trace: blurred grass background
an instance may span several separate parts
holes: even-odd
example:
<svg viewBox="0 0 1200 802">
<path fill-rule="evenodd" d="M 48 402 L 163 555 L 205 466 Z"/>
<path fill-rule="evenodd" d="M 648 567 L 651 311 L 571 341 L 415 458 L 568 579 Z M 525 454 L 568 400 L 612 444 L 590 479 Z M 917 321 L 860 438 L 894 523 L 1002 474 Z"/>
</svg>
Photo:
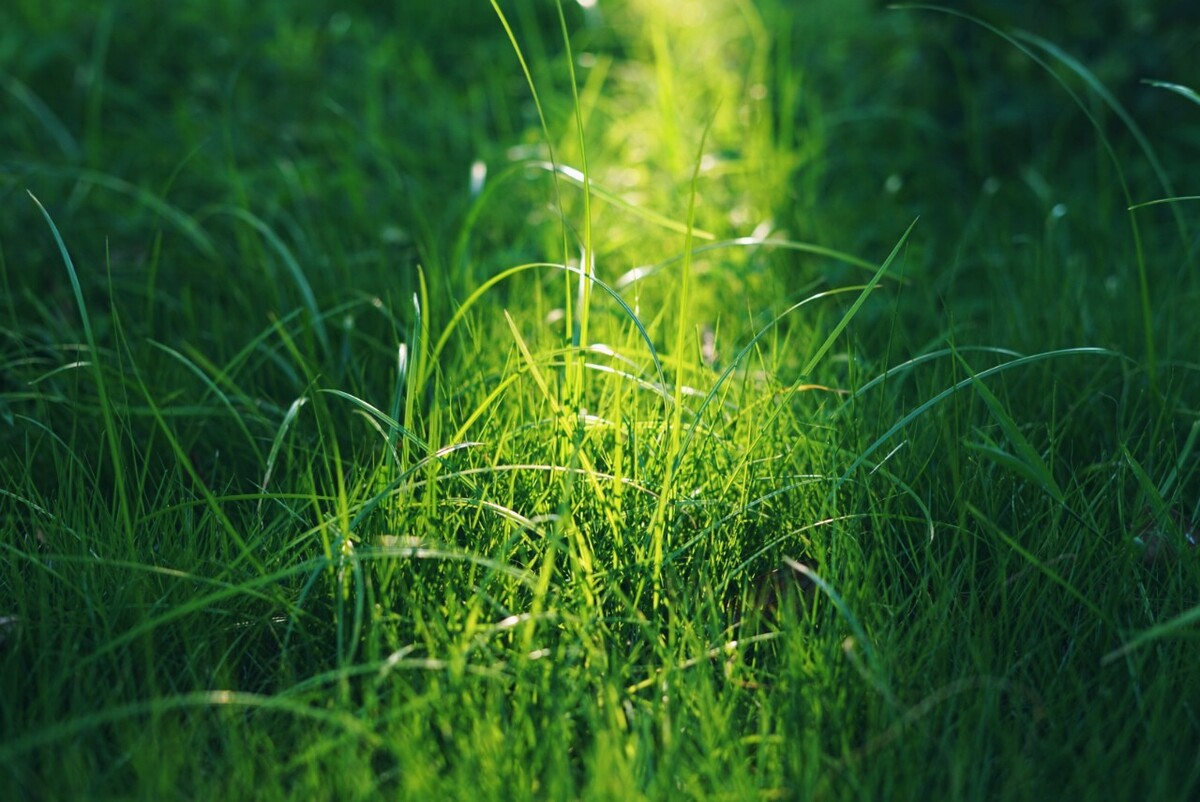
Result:
<svg viewBox="0 0 1200 802">
<path fill-rule="evenodd" d="M 1197 87 L 1200 17 L 1194 2 L 968 2 L 953 6 L 1007 32 L 1032 32 L 1087 68 L 1083 76 L 1029 38 L 1017 38 L 1081 96 L 1116 157 L 1057 80 L 1010 43 L 961 16 L 853 0 L 564 3 L 580 100 L 575 106 L 556 6 L 533 0 L 501 2 L 543 103 L 548 140 L 512 45 L 488 2 L 8 2 L 0 10 L 0 403 L 6 565 L 0 590 L 0 674 L 6 694 L 0 755 L 16 795 L 367 797 L 380 792 L 486 796 L 882 798 L 922 795 L 1026 799 L 1050 794 L 1184 799 L 1200 782 L 1194 753 L 1200 686 L 1188 627 L 1112 664 L 1100 661 L 1139 631 L 1195 613 L 1197 562 L 1185 539 L 1196 513 L 1196 203 L 1139 210 L 1158 368 L 1148 362 L 1133 238 L 1116 164 L 1135 202 L 1198 191 L 1200 106 L 1144 78 Z M 560 468 L 569 449 L 529 379 L 531 361 L 567 385 L 562 276 L 528 273 L 493 287 L 448 341 L 418 399 L 405 391 L 404 343 L 413 362 L 483 282 L 522 262 L 577 260 L 585 236 L 580 192 L 539 165 L 550 159 L 582 169 L 576 119 L 582 120 L 591 181 L 641 210 L 686 221 L 697 160 L 696 225 L 718 240 L 747 237 L 815 243 L 879 265 L 918 217 L 884 284 L 811 377 L 800 369 L 840 316 L 818 304 L 762 341 L 714 404 L 683 475 L 697 487 L 665 525 L 675 551 L 660 609 L 632 555 L 653 522 L 644 506 L 500 467 Z M 599 199 L 591 204 L 596 270 L 638 311 L 671 376 L 707 390 L 735 352 L 789 303 L 869 278 L 861 264 L 762 246 L 695 252 L 689 307 L 676 310 L 681 233 Z M 389 561 L 405 536 L 436 537 L 473 558 L 538 568 L 553 550 L 468 505 L 500 501 L 546 528 L 575 512 L 603 567 L 588 585 L 564 527 L 537 642 L 508 619 L 537 609 L 524 585 L 464 560 Z M 469 419 L 495 453 L 456 452 L 444 461 L 455 483 L 391 500 L 340 540 L 330 535 L 370 502 L 410 447 L 344 413 L 320 388 L 370 400 L 438 448 Z M 589 412 L 622 425 L 586 440 L 598 470 L 657 486 L 664 470 L 655 407 L 598 378 L 579 391 Z M 958 395 L 887 440 L 889 426 L 967 375 L 1013 355 L 1080 346 L 1113 348 L 1122 358 L 1042 361 L 1005 375 L 993 398 Z M 764 624 L 748 611 L 772 593 L 781 555 L 810 561 L 842 595 Z M 602 297 L 593 336 L 654 379 L 630 321 Z M 69 274 L 29 191 L 46 206 L 76 264 L 99 353 L 89 355 Z M 862 396 L 793 390 L 801 379 L 849 392 L 909 359 L 929 357 Z M 1152 142 L 1162 175 L 1111 107 L 1087 83 L 1107 90 Z M 834 495 L 808 493 L 878 445 L 874 458 Z M 114 416 L 127 471 L 108 462 L 105 416 Z M 525 382 L 493 407 L 480 399 L 515 375 Z M 677 353 L 671 334 L 680 313 L 696 341 Z M 115 520 L 122 476 L 136 529 Z M 1137 538 L 1172 556 L 1157 563 L 1132 549 Z M 107 405 L 86 369 L 94 361 L 110 389 Z M 537 358 L 524 361 L 513 343 L 519 331 Z M 321 553 L 338 571 L 305 573 Z M 848 641 L 859 618 L 872 644 Z M 733 653 L 722 644 L 767 635 Z"/>
</svg>

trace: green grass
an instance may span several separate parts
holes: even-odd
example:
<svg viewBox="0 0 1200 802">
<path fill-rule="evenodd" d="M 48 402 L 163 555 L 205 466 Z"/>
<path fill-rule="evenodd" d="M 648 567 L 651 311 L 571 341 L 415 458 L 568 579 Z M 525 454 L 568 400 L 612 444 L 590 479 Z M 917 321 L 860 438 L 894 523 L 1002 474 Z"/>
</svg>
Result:
<svg viewBox="0 0 1200 802">
<path fill-rule="evenodd" d="M 1105 3 L 1085 19 L 1017 2 L 884 11 L 864 2 L 717 0 L 691 18 L 670 1 L 351 4 L 336 13 L 319 3 L 8 3 L 0 15 L 0 691 L 0 798 L 1186 799 L 1200 791 L 1200 663 L 1196 662 L 1200 561 L 1189 539 L 1200 512 L 1197 215 L 1200 114 L 1191 67 L 1198 43 L 1186 10 L 1131 11 Z"/>
</svg>

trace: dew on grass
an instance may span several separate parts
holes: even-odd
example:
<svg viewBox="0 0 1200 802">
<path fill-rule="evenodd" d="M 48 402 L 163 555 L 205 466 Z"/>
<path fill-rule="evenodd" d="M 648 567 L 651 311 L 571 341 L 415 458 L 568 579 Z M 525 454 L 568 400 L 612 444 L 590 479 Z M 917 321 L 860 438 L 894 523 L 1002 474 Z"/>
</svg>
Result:
<svg viewBox="0 0 1200 802">
<path fill-rule="evenodd" d="M 477 159 L 471 164 L 470 171 L 470 180 L 469 184 L 471 198 L 477 197 L 482 191 L 486 180 L 487 172 L 487 166 L 484 161 Z"/>
</svg>

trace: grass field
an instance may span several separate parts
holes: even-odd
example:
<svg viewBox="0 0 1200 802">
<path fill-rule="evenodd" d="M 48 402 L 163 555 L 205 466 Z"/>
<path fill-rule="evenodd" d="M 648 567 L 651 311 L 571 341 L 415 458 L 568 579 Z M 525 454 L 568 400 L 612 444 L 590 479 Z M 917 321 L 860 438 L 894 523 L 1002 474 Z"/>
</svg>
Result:
<svg viewBox="0 0 1200 802">
<path fill-rule="evenodd" d="M 1200 254 L 1200 15 L 1186 3 L 1096 3 L 1083 15 L 1010 0 L 891 10 L 860 0 L 651 0 L 344 3 L 221 0 L 162 4 L 5 1 L 0 29 L 0 799 L 1190 799 L 1200 794 L 1200 468 Z"/>
</svg>

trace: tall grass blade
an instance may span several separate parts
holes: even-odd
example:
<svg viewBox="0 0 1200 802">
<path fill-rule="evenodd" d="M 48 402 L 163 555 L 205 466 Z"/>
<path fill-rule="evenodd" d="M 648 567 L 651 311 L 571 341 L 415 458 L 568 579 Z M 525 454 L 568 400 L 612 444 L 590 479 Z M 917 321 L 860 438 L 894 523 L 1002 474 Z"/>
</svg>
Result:
<svg viewBox="0 0 1200 802">
<path fill-rule="evenodd" d="M 1016 31 L 1013 35 L 1038 47 L 1066 66 L 1083 80 L 1096 96 L 1100 98 L 1117 116 L 1129 131 L 1144 154 L 1160 184 L 1168 196 L 1175 194 L 1170 178 L 1159 160 L 1155 150 L 1139 126 L 1122 105 L 1087 67 L 1053 43 L 1037 35 L 1023 31 Z M 1186 227 L 1182 216 L 1177 210 L 1173 210 L 1176 224 L 1186 241 Z M 1159 84 L 1143 81 L 1152 85 Z"/>
<path fill-rule="evenodd" d="M 899 253 L 918 221 L 914 220 L 908 227 L 887 258 L 872 277 L 858 297 L 802 369 L 802 376 L 810 376 L 816 367 L 846 327 L 859 311 Z"/>
<path fill-rule="evenodd" d="M 1007 439 L 1017 452 L 1015 457 L 997 449 L 973 444 L 969 445 L 1032 480 L 1058 502 L 1064 505 L 1065 497 L 1050 468 L 1020 430 L 1016 423 L 997 398 L 983 382 L 975 381 L 972 385 L 975 391 L 984 401 L 993 417 L 999 424 Z M 960 354 L 956 354 L 958 360 L 972 379 L 977 378 L 975 373 Z"/>
<path fill-rule="evenodd" d="M 308 402 L 308 398 L 303 396 L 294 400 L 288 409 L 275 435 L 268 455 L 260 488 L 265 494 L 272 478 L 280 451 L 287 433 L 298 414 L 302 406 Z M 265 496 L 258 501 L 258 513 L 260 517 Z"/>
<path fill-rule="evenodd" d="M 1107 665 L 1120 658 L 1153 642 L 1175 634 L 1186 628 L 1190 628 L 1200 620 L 1200 606 L 1196 606 L 1160 624 L 1154 626 L 1141 632 L 1118 648 L 1105 654 L 1101 661 L 1102 665 Z"/>
<path fill-rule="evenodd" d="M 1013 537 L 1001 529 L 974 505 L 967 503 L 967 509 L 983 526 L 998 536 L 1005 544 L 1039 571 L 1077 600 L 1099 620 L 1111 627 L 1112 622 L 1109 616 L 1073 585 L 1047 564 L 1018 543 Z"/>
<path fill-rule="evenodd" d="M 82 157 L 82 149 L 67 127 L 55 113 L 26 85 L 5 71 L 0 70 L 0 87 L 6 91 L 18 102 L 26 107 L 47 132 L 68 160 L 76 161 Z"/>
<path fill-rule="evenodd" d="M 223 206 L 219 211 L 248 225 L 260 234 L 280 257 L 301 294 L 305 306 L 309 311 L 311 323 L 325 352 L 331 353 L 329 336 L 325 325 L 324 316 L 321 312 L 310 284 L 303 270 L 290 249 L 267 223 L 246 209 L 233 206 Z"/>
<path fill-rule="evenodd" d="M 114 409 L 109 394 L 108 387 L 100 362 L 100 354 L 77 272 L 60 233 L 52 218 L 37 198 L 30 191 L 29 196 L 36 205 L 50 229 L 69 277 L 91 359 L 89 364 L 96 385 L 99 398 L 99 405 L 109 452 L 117 503 L 118 513 L 131 555 L 135 552 L 134 530 L 131 504 L 126 483 L 125 462 Z"/>
</svg>

